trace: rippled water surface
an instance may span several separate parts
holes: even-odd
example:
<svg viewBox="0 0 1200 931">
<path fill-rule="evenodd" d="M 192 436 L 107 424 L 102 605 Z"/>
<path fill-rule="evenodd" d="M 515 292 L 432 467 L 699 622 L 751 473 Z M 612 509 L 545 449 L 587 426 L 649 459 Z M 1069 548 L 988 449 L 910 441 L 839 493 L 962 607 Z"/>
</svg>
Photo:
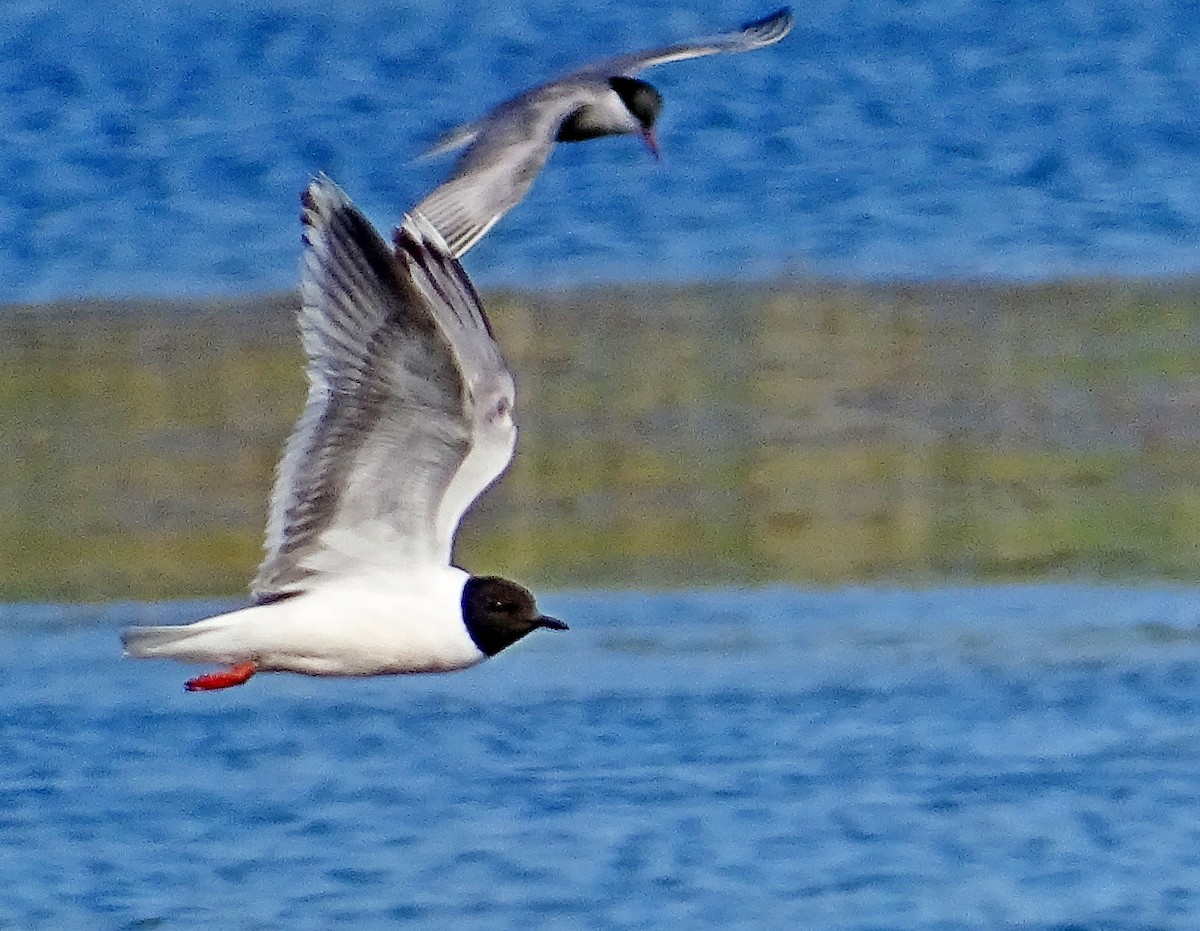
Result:
<svg viewBox="0 0 1200 931">
<path fill-rule="evenodd" d="M 834 1 L 800 4 L 797 28 L 781 45 L 751 54 L 672 64 L 647 73 L 665 95 L 660 166 L 631 138 L 560 147 L 527 202 L 497 227 L 466 263 L 481 283 L 538 286 L 596 281 L 761 278 L 798 272 L 854 278 L 1039 277 L 1085 273 L 1196 273 L 1200 208 L 1200 20 L 1192 3 L 897 0 L 865 4 Z M 107 295 L 243 292 L 291 286 L 296 271 L 298 193 L 314 171 L 327 170 L 385 229 L 445 175 L 450 162 L 411 162 L 449 126 L 477 115 L 514 92 L 598 56 L 721 31 L 770 9 L 776 0 L 732 5 L 711 0 L 590 3 L 567 14 L 552 0 L 502 6 L 349 0 L 332 7 L 303 0 L 153 0 L 117 7 L 78 0 L 7 0 L 0 16 L 0 301 Z"/>
<path fill-rule="evenodd" d="M 663 928 L 1194 928 L 1200 920 L 1200 739 L 1200 609 L 1196 590 L 1057 587 L 937 590 L 757 591 L 667 595 L 574 594 L 542 599 L 574 626 L 569 634 L 536 636 L 481 668 L 450 676 L 358 682 L 264 675 L 230 692 L 191 696 L 180 691 L 189 667 L 119 660 L 116 631 L 123 623 L 194 619 L 213 605 L 130 605 L 108 608 L 6 607 L 0 613 L 4 707 L 0 722 L 0 927 L 24 928 Z"/>
</svg>

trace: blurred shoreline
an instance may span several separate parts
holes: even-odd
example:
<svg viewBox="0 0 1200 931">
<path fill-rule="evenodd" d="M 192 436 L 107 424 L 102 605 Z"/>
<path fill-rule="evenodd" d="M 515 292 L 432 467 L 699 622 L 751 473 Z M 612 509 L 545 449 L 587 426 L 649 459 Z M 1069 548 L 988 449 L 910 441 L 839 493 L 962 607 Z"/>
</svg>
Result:
<svg viewBox="0 0 1200 931">
<path fill-rule="evenodd" d="M 1028 284 L 798 282 L 484 293 L 484 301 L 517 378 L 520 438 L 514 467 L 467 518 L 457 558 L 472 570 L 504 572 L 540 587 L 691 587 L 731 583 L 843 584 L 1061 578 L 1195 578 L 1200 557 L 1200 280 L 1086 280 Z M 305 385 L 291 292 L 225 299 L 77 301 L 0 307 L 5 437 L 0 458 L 0 600 L 105 600 L 242 594 L 259 557 L 266 504 L 277 455 L 303 403 Z"/>
</svg>

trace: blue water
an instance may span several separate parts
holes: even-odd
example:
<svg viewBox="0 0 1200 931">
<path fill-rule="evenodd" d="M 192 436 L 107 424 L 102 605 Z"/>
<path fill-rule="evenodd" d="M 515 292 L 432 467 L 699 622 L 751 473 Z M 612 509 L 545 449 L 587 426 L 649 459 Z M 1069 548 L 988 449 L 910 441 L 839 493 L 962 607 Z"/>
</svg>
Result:
<svg viewBox="0 0 1200 931">
<path fill-rule="evenodd" d="M 263 675 L 228 693 L 184 694 L 180 684 L 195 667 L 119 660 L 116 631 L 123 623 L 191 619 L 214 605 L 130 605 L 107 608 L 9 607 L 1 609 L 0 928 L 581 928 L 1096 929 L 1190 929 L 1200 926 L 1200 595 L 1195 589 L 1055 586 L 922 591 L 863 590 L 549 596 L 544 605 L 573 623 L 571 633 L 536 635 L 481 668 L 450 676 L 351 681 Z"/>
<path fill-rule="evenodd" d="M 1184 0 L 1059 0 L 841 0 L 800 4 L 796 31 L 779 46 L 751 54 L 673 64 L 646 73 L 666 94 L 661 165 L 628 137 L 560 148 L 530 197 L 467 260 L 479 283 L 536 286 L 618 280 L 686 281 L 816 274 L 852 279 L 962 277 L 1027 279 L 1083 273 L 1197 273 L 1200 265 L 1200 6 Z M 114 6 L 87 0 L 5 0 L 0 18 L 0 301 L 100 295 L 240 293 L 291 286 L 296 271 L 298 192 L 316 170 L 330 172 L 384 229 L 442 178 L 451 162 L 411 163 L 441 132 L 522 88 L 592 57 L 723 29 L 767 10 L 771 3 L 658 0 L 589 4 L 564 15 L 557 0 L 508 4 L 349 0 L 334 5 L 296 0 L 151 0 Z"/>
</svg>

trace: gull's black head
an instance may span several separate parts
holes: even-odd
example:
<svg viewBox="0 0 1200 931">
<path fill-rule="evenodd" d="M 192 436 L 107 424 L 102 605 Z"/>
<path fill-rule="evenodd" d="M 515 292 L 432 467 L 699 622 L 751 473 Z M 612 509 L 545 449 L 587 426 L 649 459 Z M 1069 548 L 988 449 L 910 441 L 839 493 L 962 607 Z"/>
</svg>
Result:
<svg viewBox="0 0 1200 931">
<path fill-rule="evenodd" d="M 520 585 L 498 577 L 472 577 L 466 582 L 462 597 L 462 611 L 464 622 L 471 637 L 480 650 L 488 656 L 493 656 L 537 628 L 567 630 L 567 625 L 560 620 L 540 614 L 532 594 Z"/>
<path fill-rule="evenodd" d="M 662 106 L 662 96 L 653 86 L 643 80 L 621 76 L 616 76 L 609 79 L 610 84 L 625 106 L 641 126 L 644 132 L 652 130 L 659 116 Z"/>
</svg>

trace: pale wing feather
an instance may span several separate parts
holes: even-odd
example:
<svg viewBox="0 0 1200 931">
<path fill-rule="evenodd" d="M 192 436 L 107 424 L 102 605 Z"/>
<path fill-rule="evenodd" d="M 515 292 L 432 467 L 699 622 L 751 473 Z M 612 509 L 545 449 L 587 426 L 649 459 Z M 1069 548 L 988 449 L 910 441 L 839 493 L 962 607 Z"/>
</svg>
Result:
<svg viewBox="0 0 1200 931">
<path fill-rule="evenodd" d="M 474 141 L 478 136 L 480 128 L 477 122 L 472 122 L 459 125 L 445 134 L 431 147 L 421 154 L 420 159 L 428 159 L 463 147 Z"/>
</svg>

